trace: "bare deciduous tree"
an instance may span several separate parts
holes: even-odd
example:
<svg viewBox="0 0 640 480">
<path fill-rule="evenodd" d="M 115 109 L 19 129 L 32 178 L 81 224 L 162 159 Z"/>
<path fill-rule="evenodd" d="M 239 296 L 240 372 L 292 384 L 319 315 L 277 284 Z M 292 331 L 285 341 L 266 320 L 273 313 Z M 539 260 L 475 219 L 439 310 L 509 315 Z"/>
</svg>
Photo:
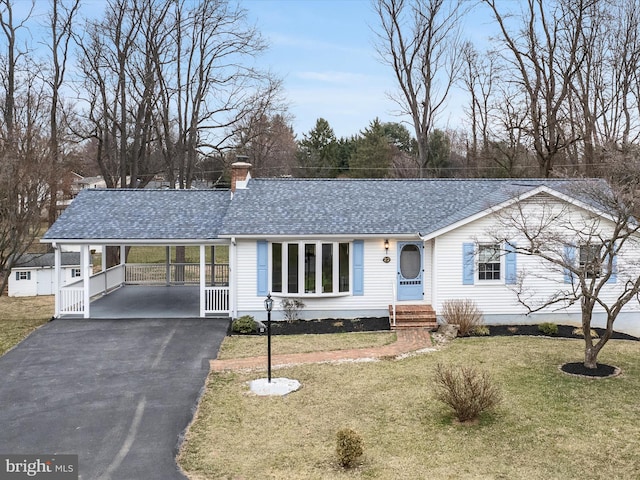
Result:
<svg viewBox="0 0 640 480">
<path fill-rule="evenodd" d="M 238 130 L 235 137 L 237 144 L 237 153 L 247 156 L 252 164 L 252 176 L 258 177 L 292 175 L 296 169 L 297 163 L 296 155 L 297 151 L 297 146 L 293 129 L 286 117 L 279 114 L 271 116 L 267 115 L 249 116 L 242 122 L 242 126 Z"/>
<path fill-rule="evenodd" d="M 51 68 L 46 75 L 46 82 L 49 86 L 51 94 L 49 124 L 49 144 L 51 168 L 50 167 L 51 176 L 49 180 L 49 198 L 48 221 L 51 226 L 58 215 L 58 191 L 61 187 L 62 178 L 66 172 L 61 163 L 61 148 L 59 136 L 60 116 L 63 101 L 60 92 L 64 82 L 69 52 L 69 45 L 71 37 L 73 23 L 80 6 L 80 0 L 74 0 L 67 4 L 60 0 L 52 0 L 49 19 L 50 35 Z"/>
<path fill-rule="evenodd" d="M 6 50 L 1 61 L 0 78 L 4 93 L 0 106 L 4 122 L 0 124 L 0 277 L 0 292 L 4 290 L 8 280 L 8 273 L 19 258 L 31 245 L 39 230 L 41 212 L 49 195 L 47 181 L 51 172 L 47 152 L 47 96 L 42 83 L 38 79 L 39 67 L 27 56 L 28 46 L 18 45 L 20 36 L 31 13 L 19 21 L 15 20 L 11 0 L 1 0 L 0 5 L 0 26 L 6 42 Z"/>
<path fill-rule="evenodd" d="M 604 181 L 583 181 L 571 189 L 571 197 L 578 199 L 577 206 L 550 198 L 533 201 L 523 200 L 497 214 L 498 221 L 493 234 L 496 240 L 508 244 L 514 252 L 537 261 L 527 263 L 528 267 L 522 269 L 514 289 L 519 302 L 531 313 L 551 309 L 562 310 L 574 304 L 580 305 L 582 326 L 585 341 L 584 364 L 586 368 L 596 368 L 598 355 L 613 333 L 614 323 L 624 306 L 637 299 L 640 291 L 640 263 L 635 253 L 640 247 L 640 226 L 633 216 L 635 199 L 625 188 L 608 186 Z M 594 312 L 599 310 L 605 319 L 605 333 L 598 339 L 594 339 L 590 334 Z M 557 281 L 564 278 L 564 284 Z"/>
<path fill-rule="evenodd" d="M 520 87 L 529 114 L 525 132 L 531 138 L 538 162 L 540 176 L 551 177 L 556 162 L 564 150 L 579 139 L 570 135 L 571 130 L 566 128 L 566 101 L 577 72 L 583 60 L 582 35 L 590 18 L 590 7 L 594 0 L 580 0 L 576 2 L 561 0 L 550 5 L 543 0 L 528 0 L 516 26 L 512 26 L 513 15 L 501 12 L 495 0 L 482 0 L 489 7 L 498 25 L 506 59 L 511 68 L 514 80 Z"/>
<path fill-rule="evenodd" d="M 378 42 L 377 49 L 383 61 L 393 68 L 399 89 L 399 95 L 391 97 L 400 107 L 402 113 L 410 116 L 417 140 L 419 176 L 423 178 L 432 160 L 430 153 L 428 139 L 434 128 L 438 116 L 443 110 L 450 91 L 459 74 L 462 58 L 459 54 L 459 22 L 464 10 L 460 1 L 430 0 L 418 0 L 410 3 L 403 0 L 376 0 L 374 6 L 380 21 L 381 30 L 378 34 Z"/>
</svg>

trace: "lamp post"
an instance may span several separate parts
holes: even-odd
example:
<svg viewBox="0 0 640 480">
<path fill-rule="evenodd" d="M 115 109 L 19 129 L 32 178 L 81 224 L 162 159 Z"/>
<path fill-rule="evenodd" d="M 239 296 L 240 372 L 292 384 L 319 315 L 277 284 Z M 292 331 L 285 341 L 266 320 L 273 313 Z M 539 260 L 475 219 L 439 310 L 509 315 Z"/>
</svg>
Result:
<svg viewBox="0 0 640 480">
<path fill-rule="evenodd" d="M 267 356 L 268 358 L 268 383 L 271 383 L 271 313 L 273 306 L 273 300 L 269 292 L 267 297 L 264 301 L 264 305 L 267 312 L 267 326 L 268 348 Z"/>
</svg>

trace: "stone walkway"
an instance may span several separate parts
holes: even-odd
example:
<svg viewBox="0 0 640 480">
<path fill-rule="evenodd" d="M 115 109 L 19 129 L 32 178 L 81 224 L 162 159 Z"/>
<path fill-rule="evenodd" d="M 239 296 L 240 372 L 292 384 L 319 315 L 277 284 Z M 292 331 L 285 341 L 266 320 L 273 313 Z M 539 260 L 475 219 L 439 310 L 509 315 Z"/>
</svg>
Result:
<svg viewBox="0 0 640 480">
<path fill-rule="evenodd" d="M 416 329 L 397 330 L 397 341 L 391 344 L 375 347 L 366 348 L 279 355 L 272 355 L 271 367 L 286 366 L 313 363 L 338 362 L 355 361 L 369 359 L 377 359 L 387 357 L 396 357 L 432 347 L 429 329 L 416 328 Z M 266 355 L 264 356 L 223 360 L 214 360 L 210 361 L 211 370 L 217 372 L 244 370 L 256 370 L 267 369 L 267 359 Z"/>
</svg>

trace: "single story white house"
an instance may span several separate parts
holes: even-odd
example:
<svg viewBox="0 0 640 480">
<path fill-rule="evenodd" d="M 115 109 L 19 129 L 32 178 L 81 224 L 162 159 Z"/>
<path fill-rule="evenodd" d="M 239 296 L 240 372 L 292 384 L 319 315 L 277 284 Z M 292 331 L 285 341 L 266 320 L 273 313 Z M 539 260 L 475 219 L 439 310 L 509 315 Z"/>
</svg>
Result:
<svg viewBox="0 0 640 480">
<path fill-rule="evenodd" d="M 233 164 L 231 191 L 211 190 L 84 190 L 79 195 L 41 240 L 53 244 L 59 266 L 61 248 L 73 245 L 81 247 L 81 279 L 76 285 L 57 288 L 56 316 L 72 313 L 90 317 L 90 298 L 115 285 L 128 283 L 126 262 L 91 276 L 89 251 L 92 246 L 164 245 L 195 245 L 200 247 L 200 268 L 195 282 L 200 288 L 200 315 L 252 316 L 265 320 L 264 298 L 269 294 L 276 298 L 273 319 L 285 318 L 278 298 L 295 298 L 304 301 L 301 318 L 353 318 L 390 316 L 392 322 L 404 312 L 412 312 L 426 322 L 433 322 L 446 299 L 474 299 L 489 323 L 532 323 L 512 290 L 521 273 L 541 269 L 540 260 L 514 253 L 506 244 L 496 244 L 497 214 L 517 202 L 534 211 L 543 204 L 561 206 L 567 215 L 599 215 L 597 207 L 571 195 L 571 185 L 581 180 L 551 179 L 337 179 L 251 178 L 249 163 Z M 216 282 L 207 263 L 206 248 L 221 245 L 229 247 L 228 282 Z M 551 269 L 544 279 L 532 280 L 531 291 L 543 296 L 566 286 L 564 273 Z M 574 304 L 535 313 L 535 321 L 579 321 L 580 307 Z M 607 287 L 613 294 L 626 280 L 619 273 Z M 638 251 L 621 253 L 618 265 L 623 266 L 626 258 L 639 258 Z M 640 307 L 637 301 L 628 304 L 624 314 L 637 315 Z M 602 228 L 607 228 L 608 219 L 602 217 Z"/>
<path fill-rule="evenodd" d="M 16 265 L 12 268 L 8 284 L 8 295 L 13 297 L 24 296 L 53 295 L 55 291 L 54 279 L 55 267 L 54 253 L 39 254 L 35 253 L 25 253 L 20 259 Z M 60 257 L 61 265 L 61 282 L 62 286 L 77 280 L 81 276 L 80 265 L 80 253 L 63 252 Z"/>
</svg>

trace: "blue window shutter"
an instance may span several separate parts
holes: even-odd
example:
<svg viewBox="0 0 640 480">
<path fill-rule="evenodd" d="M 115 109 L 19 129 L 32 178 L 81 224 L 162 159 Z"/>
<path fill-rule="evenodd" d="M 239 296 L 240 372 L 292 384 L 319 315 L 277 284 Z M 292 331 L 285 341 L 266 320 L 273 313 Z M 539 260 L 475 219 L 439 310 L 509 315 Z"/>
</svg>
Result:
<svg viewBox="0 0 640 480">
<path fill-rule="evenodd" d="M 505 257 L 505 284 L 517 284 L 517 255 L 515 249 L 515 244 L 506 244 L 505 247 L 506 254 Z"/>
<path fill-rule="evenodd" d="M 617 275 L 618 271 L 617 264 L 617 257 L 618 245 L 616 244 L 614 248 L 614 254 L 611 260 L 611 274 L 608 280 L 607 279 L 607 283 L 616 283 L 617 281 Z"/>
<path fill-rule="evenodd" d="M 15 275 L 16 277 L 16 281 L 19 281 L 20 280 L 19 273 L 17 270 Z"/>
<path fill-rule="evenodd" d="M 353 296 L 360 296 L 364 295 L 364 240 L 354 240 L 353 245 Z"/>
<path fill-rule="evenodd" d="M 575 266 L 577 248 L 575 246 L 567 245 L 564 248 L 564 261 L 571 264 Z M 569 269 L 565 268 L 564 271 L 564 283 L 572 283 L 573 278 L 573 274 Z"/>
<path fill-rule="evenodd" d="M 268 293 L 268 242 L 264 240 L 257 241 L 257 296 L 266 296 Z"/>
<path fill-rule="evenodd" d="M 474 285 L 474 265 L 475 261 L 474 257 L 475 245 L 474 243 L 463 243 L 463 285 Z"/>
</svg>

